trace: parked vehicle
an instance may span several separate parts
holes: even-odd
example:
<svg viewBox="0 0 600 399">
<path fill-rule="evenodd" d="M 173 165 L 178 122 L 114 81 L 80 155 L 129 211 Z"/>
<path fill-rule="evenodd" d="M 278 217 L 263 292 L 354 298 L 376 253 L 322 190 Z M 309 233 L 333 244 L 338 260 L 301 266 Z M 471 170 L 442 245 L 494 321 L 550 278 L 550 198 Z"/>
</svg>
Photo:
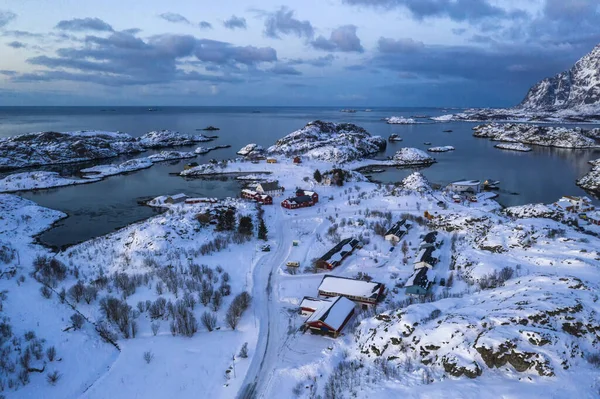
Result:
<svg viewBox="0 0 600 399">
<path fill-rule="evenodd" d="M 260 247 L 260 248 L 262 252 L 270 252 L 270 248 L 271 249 L 269 244 L 265 244 Z"/>
</svg>

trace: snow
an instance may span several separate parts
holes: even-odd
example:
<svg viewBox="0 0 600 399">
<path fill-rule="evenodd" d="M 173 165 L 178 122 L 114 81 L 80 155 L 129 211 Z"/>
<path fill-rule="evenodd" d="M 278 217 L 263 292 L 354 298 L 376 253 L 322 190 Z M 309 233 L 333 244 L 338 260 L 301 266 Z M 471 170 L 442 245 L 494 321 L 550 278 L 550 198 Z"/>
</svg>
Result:
<svg viewBox="0 0 600 399">
<path fill-rule="evenodd" d="M 388 124 L 415 124 L 420 123 L 415 120 L 416 119 L 410 118 L 401 117 L 395 116 L 391 116 L 393 117 L 385 118 L 385 119 Z"/>
<path fill-rule="evenodd" d="M 401 181 L 401 185 L 404 189 L 409 190 L 420 192 L 428 192 L 433 191 L 430 184 L 426 177 L 419 172 L 414 172 L 408 176 Z"/>
<path fill-rule="evenodd" d="M 320 291 L 364 298 L 371 298 L 374 294 L 376 295 L 381 286 L 381 283 L 344 278 L 328 275 L 326 275 L 323 279 L 319 287 L 319 291 Z"/>
<path fill-rule="evenodd" d="M 443 115 L 429 118 L 435 121 L 442 122 L 448 122 L 453 120 L 454 115 L 450 114 L 445 114 L 447 115 Z"/>
<path fill-rule="evenodd" d="M 430 164 L 435 162 L 435 160 L 420 149 L 408 147 L 404 147 L 396 152 L 393 157 L 393 162 L 395 165 L 402 166 L 425 165 Z"/>
<path fill-rule="evenodd" d="M 120 164 L 112 165 L 100 165 L 83 169 L 79 172 L 83 173 L 85 178 L 91 177 L 93 179 L 116 175 L 135 171 L 151 167 L 154 164 L 151 160 L 144 158 L 134 159 L 126 161 Z"/>
<path fill-rule="evenodd" d="M 160 162 L 172 160 L 184 159 L 188 158 L 192 158 L 196 156 L 196 152 L 191 152 L 169 151 L 161 151 L 161 152 L 148 156 L 147 159 L 154 163 L 156 162 Z"/>
<path fill-rule="evenodd" d="M 174 131 L 168 130 L 162 130 L 160 131 L 151 131 L 138 138 L 139 143 L 146 148 L 156 148 L 191 145 L 200 142 L 205 142 L 213 140 L 201 134 L 198 135 L 184 134 Z"/>
<path fill-rule="evenodd" d="M 590 148 L 599 147 L 595 140 L 590 137 L 595 137 L 600 133 L 600 129 L 587 130 L 579 128 L 553 127 L 542 126 L 526 124 L 499 124 L 493 123 L 491 124 L 480 125 L 473 128 L 475 137 L 486 138 L 490 138 L 495 141 L 516 142 L 516 143 L 533 144 L 543 146 L 567 148 Z"/>
<path fill-rule="evenodd" d="M 593 192 L 600 193 L 600 159 L 596 159 L 589 162 L 592 166 L 592 169 L 585 175 L 576 181 L 577 185 L 589 191 Z"/>
<path fill-rule="evenodd" d="M 452 146 L 436 146 L 434 147 L 429 147 L 427 150 L 427 151 L 432 152 L 446 152 L 455 150 L 456 149 Z"/>
<path fill-rule="evenodd" d="M 532 151 L 531 147 L 525 145 L 521 143 L 500 143 L 493 146 L 496 148 L 506 150 L 518 151 L 523 152 L 527 152 Z"/>
<path fill-rule="evenodd" d="M 328 301 L 321 302 L 314 313 L 305 321 L 308 323 L 314 322 L 320 320 L 327 325 L 335 330 L 339 330 L 350 313 L 354 310 L 355 306 L 354 302 L 344 297 L 333 297 Z"/>
<path fill-rule="evenodd" d="M 34 172 L 24 172 L 11 174 L 0 180 L 0 192 L 4 193 L 11 192 L 31 190 L 59 187 L 71 185 L 88 183 L 98 181 L 95 179 L 87 179 L 85 180 L 62 177 L 59 173 L 55 172 L 41 171 L 36 171 Z"/>
<path fill-rule="evenodd" d="M 240 149 L 237 153 L 238 155 L 247 156 L 256 154 L 260 154 L 264 151 L 263 147 L 257 144 L 253 143 L 249 144 L 248 144 Z"/>
</svg>

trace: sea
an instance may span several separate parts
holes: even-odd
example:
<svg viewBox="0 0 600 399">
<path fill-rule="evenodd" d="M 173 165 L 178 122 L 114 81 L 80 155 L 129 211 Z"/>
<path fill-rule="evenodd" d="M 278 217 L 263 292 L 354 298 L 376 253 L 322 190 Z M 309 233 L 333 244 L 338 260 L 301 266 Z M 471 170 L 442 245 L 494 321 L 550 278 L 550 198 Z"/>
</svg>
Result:
<svg viewBox="0 0 600 399">
<path fill-rule="evenodd" d="M 96 183 L 20 193 L 18 194 L 46 207 L 63 211 L 69 215 L 39 237 L 43 244 L 61 248 L 102 235 L 157 214 L 158 210 L 139 204 L 143 199 L 182 192 L 192 196 L 224 198 L 238 195 L 243 183 L 230 178 L 196 179 L 184 178 L 176 175 L 186 163 L 235 158 L 237 150 L 249 143 L 256 143 L 266 147 L 272 145 L 276 140 L 314 120 L 355 123 L 373 134 L 387 138 L 392 134 L 398 134 L 404 141 L 388 144 L 387 150 L 376 156 L 383 159 L 394 154 L 400 147 L 409 146 L 426 150 L 428 141 L 435 146 L 455 146 L 455 151 L 433 154 L 438 162 L 426 168 L 390 168 L 381 173 L 373 174 L 372 179 L 385 184 L 397 183 L 415 170 L 419 170 L 433 183 L 441 185 L 460 179 L 500 180 L 497 202 L 505 206 L 553 202 L 564 195 L 590 195 L 575 185 L 575 180 L 590 170 L 589 160 L 600 158 L 600 149 L 572 150 L 533 146 L 533 151 L 525 153 L 495 149 L 493 141 L 473 137 L 472 130 L 476 123 L 461 122 L 433 123 L 428 117 L 460 112 L 460 109 L 379 107 L 368 110 L 359 108 L 355 113 L 340 112 L 344 107 L 105 107 L 0 107 L 0 137 L 43 131 L 68 131 L 91 130 L 119 131 L 138 136 L 153 130 L 169 129 L 185 133 L 194 133 L 210 125 L 218 127 L 219 131 L 206 133 L 219 136 L 215 141 L 204 145 L 232 145 L 227 149 L 220 149 L 192 159 L 156 164 L 150 168 L 124 175 L 110 177 Z M 76 164 L 61 165 L 36 169 L 57 171 L 64 175 L 73 176 L 83 167 L 120 162 L 151 153 Z M 383 119 L 391 116 L 412 117 L 423 123 L 411 125 L 387 125 Z M 183 151 L 197 146 L 177 148 Z M 584 125 L 589 128 L 598 126 Z"/>
</svg>

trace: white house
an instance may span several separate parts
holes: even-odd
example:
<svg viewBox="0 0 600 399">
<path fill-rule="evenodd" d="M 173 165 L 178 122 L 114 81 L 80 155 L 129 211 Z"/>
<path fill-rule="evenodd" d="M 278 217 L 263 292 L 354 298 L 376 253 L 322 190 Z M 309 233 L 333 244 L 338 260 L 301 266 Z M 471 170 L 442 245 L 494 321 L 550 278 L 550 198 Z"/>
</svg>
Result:
<svg viewBox="0 0 600 399">
<path fill-rule="evenodd" d="M 555 204 L 560 207 L 570 212 L 586 212 L 596 209 L 593 205 L 591 200 L 587 197 L 568 196 L 564 196 Z"/>
<path fill-rule="evenodd" d="M 284 191 L 284 188 L 280 186 L 278 182 L 276 181 L 274 182 L 267 182 L 258 184 L 256 188 L 256 192 L 267 195 L 274 196 L 282 195 Z"/>
<path fill-rule="evenodd" d="M 163 201 L 166 203 L 175 204 L 184 202 L 188 197 L 186 194 L 180 193 L 175 195 L 169 196 Z"/>
<path fill-rule="evenodd" d="M 448 190 L 458 193 L 479 193 L 481 190 L 481 182 L 478 180 L 461 180 L 463 181 L 458 181 L 450 183 L 447 187 Z"/>
</svg>

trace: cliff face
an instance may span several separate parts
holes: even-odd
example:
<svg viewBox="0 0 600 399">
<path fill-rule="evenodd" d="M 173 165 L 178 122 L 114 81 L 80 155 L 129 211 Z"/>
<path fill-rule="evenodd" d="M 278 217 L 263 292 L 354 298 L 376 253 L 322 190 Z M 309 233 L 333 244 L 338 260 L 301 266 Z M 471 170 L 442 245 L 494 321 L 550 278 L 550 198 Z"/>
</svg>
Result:
<svg viewBox="0 0 600 399">
<path fill-rule="evenodd" d="M 600 43 L 589 53 L 576 62 L 570 70 L 560 73 L 553 77 L 544 79 L 531 88 L 524 99 L 518 107 L 530 110 L 553 110 L 578 108 L 588 106 L 596 106 L 600 108 Z"/>
</svg>

